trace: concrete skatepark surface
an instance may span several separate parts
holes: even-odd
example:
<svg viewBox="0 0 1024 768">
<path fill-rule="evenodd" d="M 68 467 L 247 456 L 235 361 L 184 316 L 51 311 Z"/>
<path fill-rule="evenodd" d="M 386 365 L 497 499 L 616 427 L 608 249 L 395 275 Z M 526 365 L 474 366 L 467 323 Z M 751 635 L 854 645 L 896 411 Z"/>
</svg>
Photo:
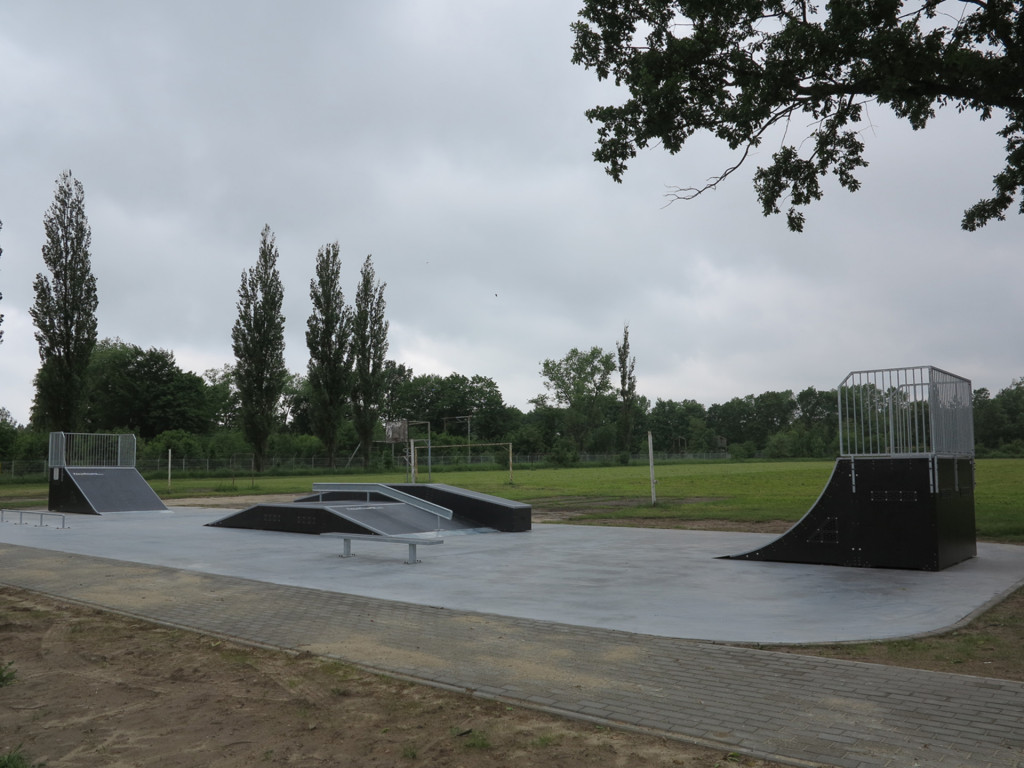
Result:
<svg viewBox="0 0 1024 768">
<path fill-rule="evenodd" d="M 166 512 L 114 513 L 100 516 L 68 515 L 65 529 L 50 515 L 42 526 L 28 513 L 24 525 L 0 523 L 0 542 L 10 544 L 406 603 L 665 637 L 740 643 L 822 643 L 894 638 L 940 631 L 963 621 L 1024 583 L 1024 547 L 980 543 L 978 557 L 939 572 L 873 569 L 716 559 L 760 546 L 775 538 L 765 534 L 596 527 L 541 524 L 529 532 L 475 535 L 446 535 L 444 545 L 419 548 L 419 565 L 404 565 L 404 545 L 355 541 L 352 558 L 340 559 L 342 543 L 338 537 L 204 527 L 227 514 L 224 509 L 172 508 Z"/>
<path fill-rule="evenodd" d="M 69 529 L 36 526 L 30 512 L 24 525 L 0 522 L 0 583 L 229 639 L 337 659 L 392 675 L 609 726 L 634 729 L 801 766 L 963 768 L 1021 768 L 1024 749 L 1021 682 L 789 654 L 688 639 L 757 642 L 809 642 L 887 637 L 940 630 L 968 617 L 1024 581 L 1024 547 L 980 544 L 979 557 L 939 572 L 882 570 L 714 559 L 765 543 L 771 535 L 542 525 L 527 533 L 446 536 L 444 545 L 421 548 L 421 564 L 404 565 L 405 545 L 355 541 L 352 558 L 341 559 L 341 538 L 205 527 L 225 510 L 175 508 L 168 512 L 68 516 Z"/>
</svg>

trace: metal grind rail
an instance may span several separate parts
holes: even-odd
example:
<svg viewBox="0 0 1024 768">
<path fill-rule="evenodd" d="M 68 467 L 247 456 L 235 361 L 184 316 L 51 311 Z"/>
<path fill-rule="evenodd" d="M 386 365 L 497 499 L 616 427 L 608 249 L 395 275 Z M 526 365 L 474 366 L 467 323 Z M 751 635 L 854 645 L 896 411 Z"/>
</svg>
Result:
<svg viewBox="0 0 1024 768">
<path fill-rule="evenodd" d="M 366 494 L 366 500 L 370 502 L 370 496 L 374 493 L 392 500 L 401 502 L 449 521 L 453 518 L 452 510 L 382 484 L 378 483 L 325 483 L 313 483 L 312 488 L 313 492 L 322 495 L 326 493 L 348 491 Z"/>
<path fill-rule="evenodd" d="M 13 522 L 10 518 L 14 515 L 18 516 L 18 524 L 25 525 L 24 516 L 39 516 L 39 523 L 37 527 L 49 527 L 43 521 L 45 517 L 55 517 L 60 519 L 60 529 L 67 528 L 65 515 L 53 512 L 28 511 L 22 510 L 6 510 L 0 509 L 0 523 L 5 522 Z"/>
</svg>

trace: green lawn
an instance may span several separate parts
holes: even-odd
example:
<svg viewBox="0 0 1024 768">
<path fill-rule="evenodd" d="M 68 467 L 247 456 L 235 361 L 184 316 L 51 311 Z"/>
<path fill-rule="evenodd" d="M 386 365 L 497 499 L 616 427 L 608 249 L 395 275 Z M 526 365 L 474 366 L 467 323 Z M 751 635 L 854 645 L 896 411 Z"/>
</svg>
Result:
<svg viewBox="0 0 1024 768">
<path fill-rule="evenodd" d="M 432 480 L 526 502 L 538 507 L 596 511 L 591 517 L 617 520 L 626 525 L 631 518 L 722 519 L 741 521 L 798 520 L 815 501 L 830 477 L 832 461 L 721 461 L 661 465 L 655 466 L 657 505 L 651 506 L 650 474 L 647 466 L 517 470 L 510 485 L 508 471 L 434 471 Z M 979 538 L 1024 542 L 1024 459 L 989 459 L 977 461 L 976 518 Z M 312 482 L 404 482 L 402 473 L 372 475 L 271 476 L 227 478 L 173 478 L 169 488 L 165 477 L 149 477 L 150 484 L 166 500 L 196 496 L 230 496 L 244 494 L 301 494 L 309 492 Z M 25 508 L 45 506 L 47 490 L 45 483 L 0 485 L 0 507 Z M 428 479 L 423 471 L 419 481 Z"/>
<path fill-rule="evenodd" d="M 987 459 L 977 461 L 976 474 L 976 527 L 979 537 L 1009 541 L 1024 541 L 1024 459 Z"/>
</svg>

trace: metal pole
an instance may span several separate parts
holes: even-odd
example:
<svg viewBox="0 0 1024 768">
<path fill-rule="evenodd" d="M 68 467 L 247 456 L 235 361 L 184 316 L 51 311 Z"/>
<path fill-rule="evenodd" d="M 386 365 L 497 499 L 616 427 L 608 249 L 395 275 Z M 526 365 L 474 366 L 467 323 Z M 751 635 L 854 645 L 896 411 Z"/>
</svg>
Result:
<svg viewBox="0 0 1024 768">
<path fill-rule="evenodd" d="M 648 431 L 648 440 L 649 460 L 650 474 L 651 496 L 651 502 L 652 506 L 656 506 L 656 483 L 654 466 L 653 440 L 651 431 Z"/>
</svg>

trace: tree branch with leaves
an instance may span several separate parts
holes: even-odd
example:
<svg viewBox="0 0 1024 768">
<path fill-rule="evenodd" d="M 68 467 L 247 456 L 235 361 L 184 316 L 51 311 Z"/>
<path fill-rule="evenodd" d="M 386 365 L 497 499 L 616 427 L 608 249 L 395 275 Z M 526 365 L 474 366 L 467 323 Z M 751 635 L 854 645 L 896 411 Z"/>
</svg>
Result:
<svg viewBox="0 0 1024 768">
<path fill-rule="evenodd" d="M 599 126 L 595 158 L 619 182 L 638 151 L 657 143 L 676 155 L 696 132 L 708 131 L 740 154 L 739 161 L 703 185 L 674 188 L 668 196 L 688 200 L 718 186 L 761 146 L 773 126 L 786 126 L 786 135 L 770 163 L 754 172 L 754 186 L 765 216 L 785 211 L 788 228 L 802 232 L 806 219 L 802 209 L 823 196 L 822 180 L 831 175 L 850 192 L 860 188 L 856 170 L 867 166 L 862 138 L 867 103 L 883 104 L 916 129 L 924 129 L 939 107 L 950 106 L 988 121 L 998 112 L 1006 121 L 996 132 L 1005 140 L 1005 165 L 993 178 L 993 195 L 967 208 L 960 226 L 973 231 L 993 220 L 1002 220 L 1016 201 L 1024 214 L 1024 27 L 1021 1 L 931 0 L 911 4 L 893 0 L 830 3 L 822 7 L 795 0 L 722 0 L 713 3 L 691 0 L 586 0 L 574 26 L 573 60 L 629 92 L 624 104 L 590 108 L 586 116 Z M 809 132 L 790 144 L 789 135 L 800 118 L 806 119 Z"/>
</svg>

